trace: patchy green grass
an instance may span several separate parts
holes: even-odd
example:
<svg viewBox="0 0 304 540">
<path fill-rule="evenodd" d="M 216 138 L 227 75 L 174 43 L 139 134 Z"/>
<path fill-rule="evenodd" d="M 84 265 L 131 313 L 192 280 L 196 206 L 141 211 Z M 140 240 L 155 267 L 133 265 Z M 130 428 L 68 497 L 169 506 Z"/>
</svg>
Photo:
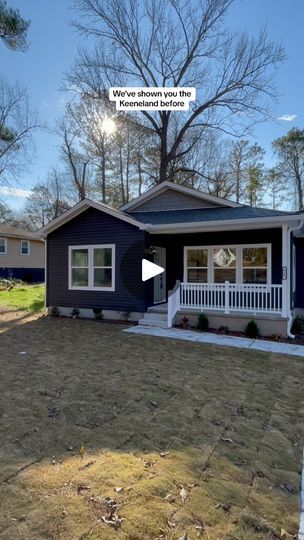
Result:
<svg viewBox="0 0 304 540">
<path fill-rule="evenodd" d="M 123 327 L 102 322 L 43 317 L 30 313 L 3 312 L 0 316 L 1 377 L 0 384 L 0 540 L 100 540 L 179 540 L 187 533 L 190 540 L 275 540 L 295 537 L 299 522 L 299 494 L 302 446 L 304 430 L 303 359 L 278 355 L 122 333 Z M 119 527 L 113 528 L 115 516 Z"/>
<path fill-rule="evenodd" d="M 35 312 L 38 312 L 42 310 L 44 306 L 45 296 L 45 285 L 22 285 L 14 288 L 9 291 L 0 291 L 0 308 L 7 307 L 12 308 L 18 310 L 23 310 Z"/>
</svg>

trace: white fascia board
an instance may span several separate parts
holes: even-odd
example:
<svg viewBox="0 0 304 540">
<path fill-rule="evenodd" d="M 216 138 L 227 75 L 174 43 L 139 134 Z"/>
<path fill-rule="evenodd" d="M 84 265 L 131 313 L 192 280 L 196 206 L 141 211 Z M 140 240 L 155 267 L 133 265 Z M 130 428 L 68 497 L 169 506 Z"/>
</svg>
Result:
<svg viewBox="0 0 304 540">
<path fill-rule="evenodd" d="M 120 211 L 112 208 L 104 204 L 88 200 L 83 200 L 60 216 L 49 223 L 39 230 L 39 233 L 42 237 L 46 237 L 49 233 L 68 222 L 72 219 L 76 217 L 84 211 L 89 208 L 94 208 L 100 211 L 117 218 L 130 224 L 135 226 L 141 230 L 145 230 L 147 227 L 147 225 L 132 218 L 124 214 Z"/>
<path fill-rule="evenodd" d="M 263 218 L 263 222 L 261 218 L 243 219 L 203 222 L 183 223 L 163 225 L 153 225 L 151 232 L 153 234 L 178 234 L 183 233 L 198 232 L 222 230 L 232 230 L 273 228 L 274 227 L 278 228 L 285 224 L 304 221 L 304 214 L 299 215 Z"/>
<path fill-rule="evenodd" d="M 130 202 L 120 208 L 120 210 L 125 211 L 130 209 L 134 209 L 138 206 L 147 201 L 155 197 L 159 193 L 168 189 L 171 189 L 175 191 L 189 195 L 193 197 L 217 204 L 220 206 L 237 207 L 244 206 L 236 202 L 210 195 L 204 192 L 201 192 L 197 190 L 180 185 L 173 182 L 165 181 L 150 189 L 144 193 L 140 196 L 134 199 Z"/>
</svg>

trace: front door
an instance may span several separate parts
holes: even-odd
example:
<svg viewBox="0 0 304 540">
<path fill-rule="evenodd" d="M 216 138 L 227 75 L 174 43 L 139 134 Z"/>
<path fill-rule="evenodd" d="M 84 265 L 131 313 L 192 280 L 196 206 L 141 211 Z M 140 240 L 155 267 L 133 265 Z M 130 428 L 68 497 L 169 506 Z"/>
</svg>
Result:
<svg viewBox="0 0 304 540">
<path fill-rule="evenodd" d="M 154 277 L 154 304 L 164 302 L 166 301 L 166 271 Z M 166 248 L 160 247 L 155 247 L 156 251 L 154 255 L 154 263 L 162 267 L 166 270 Z"/>
</svg>

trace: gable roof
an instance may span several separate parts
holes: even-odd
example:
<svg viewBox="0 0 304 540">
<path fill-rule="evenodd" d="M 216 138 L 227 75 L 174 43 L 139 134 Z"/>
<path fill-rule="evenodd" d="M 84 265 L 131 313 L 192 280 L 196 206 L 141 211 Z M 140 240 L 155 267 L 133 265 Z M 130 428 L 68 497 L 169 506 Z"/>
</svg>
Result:
<svg viewBox="0 0 304 540">
<path fill-rule="evenodd" d="M 152 233 L 158 233 L 162 234 L 169 233 L 195 232 L 205 230 L 212 230 L 212 228 L 219 230 L 223 230 L 223 228 L 236 229 L 241 227 L 246 228 L 279 227 L 286 223 L 292 223 L 300 220 L 304 222 L 304 214 L 300 212 L 288 212 L 263 208 L 256 208 L 244 205 L 230 206 L 219 206 L 211 208 L 199 208 L 188 210 L 169 210 L 137 212 L 133 214 L 128 214 L 102 203 L 97 203 L 88 199 L 85 199 L 39 230 L 37 234 L 44 238 L 51 232 L 73 219 L 89 208 L 93 208 L 126 222 L 142 230 L 146 230 Z"/>
<path fill-rule="evenodd" d="M 12 226 L 3 224 L 0 223 L 0 237 L 3 236 L 11 238 L 16 238 L 21 239 L 32 240 L 43 241 L 40 235 L 36 233 L 35 233 Z"/>
<path fill-rule="evenodd" d="M 101 203 L 97 203 L 89 199 L 84 199 L 58 217 L 40 229 L 39 232 L 42 236 L 45 236 L 51 232 L 69 221 L 86 210 L 90 208 L 94 208 L 105 213 L 124 221 L 141 229 L 146 229 L 145 225 L 141 222 L 136 220 L 124 213 L 119 210 L 112 208 L 105 204 Z"/>
<path fill-rule="evenodd" d="M 304 218 L 301 212 L 291 212 L 276 210 L 265 208 L 258 208 L 247 206 L 237 208 L 225 207 L 185 210 L 176 210 L 144 212 L 136 212 L 136 216 L 137 220 L 154 225 L 177 224 L 183 224 L 226 220 L 247 219 L 259 219 L 279 217 L 279 218 L 288 217 Z"/>
<path fill-rule="evenodd" d="M 231 207 L 235 208 L 243 205 L 236 202 L 210 195 L 204 192 L 199 191 L 195 189 L 186 187 L 169 181 L 165 181 L 150 189 L 140 196 L 134 199 L 130 202 L 120 208 L 121 211 L 128 212 L 133 211 L 147 201 L 158 196 L 161 193 L 165 191 L 170 190 L 178 192 L 206 202 L 212 203 L 212 205 Z"/>
</svg>

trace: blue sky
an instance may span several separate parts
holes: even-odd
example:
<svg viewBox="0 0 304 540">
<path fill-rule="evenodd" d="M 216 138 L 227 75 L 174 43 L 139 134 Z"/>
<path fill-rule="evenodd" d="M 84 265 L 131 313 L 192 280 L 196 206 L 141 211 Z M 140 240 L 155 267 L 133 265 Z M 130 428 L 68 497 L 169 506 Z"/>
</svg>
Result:
<svg viewBox="0 0 304 540">
<path fill-rule="evenodd" d="M 63 75 L 70 67 L 77 53 L 79 38 L 69 23 L 74 16 L 70 0 L 53 0 L 49 2 L 38 0 L 8 0 L 8 4 L 19 9 L 24 18 L 31 20 L 29 33 L 30 49 L 24 53 L 10 51 L 0 43 L 0 71 L 12 82 L 17 79 L 26 86 L 33 105 L 38 109 L 43 120 L 51 126 L 63 111 L 66 97 L 60 89 Z M 267 23 L 269 38 L 283 43 L 288 58 L 281 67 L 277 80 L 280 96 L 275 113 L 276 118 L 288 115 L 297 115 L 293 121 L 276 120 L 254 127 L 253 139 L 267 150 L 266 160 L 268 165 L 272 163 L 271 140 L 284 134 L 294 126 L 304 129 L 304 108 L 303 99 L 304 77 L 303 61 L 304 41 L 303 23 L 304 17 L 304 0 L 237 0 L 231 9 L 228 20 L 230 26 L 235 29 L 244 30 L 256 35 L 261 27 Z M 35 137 L 36 155 L 30 172 L 22 177 L 17 187 L 28 191 L 39 179 L 43 179 L 50 168 L 55 165 L 58 158 L 58 139 L 54 134 L 38 132 Z M 24 197 L 6 197 L 7 201 L 17 207 L 24 203 Z"/>
</svg>

